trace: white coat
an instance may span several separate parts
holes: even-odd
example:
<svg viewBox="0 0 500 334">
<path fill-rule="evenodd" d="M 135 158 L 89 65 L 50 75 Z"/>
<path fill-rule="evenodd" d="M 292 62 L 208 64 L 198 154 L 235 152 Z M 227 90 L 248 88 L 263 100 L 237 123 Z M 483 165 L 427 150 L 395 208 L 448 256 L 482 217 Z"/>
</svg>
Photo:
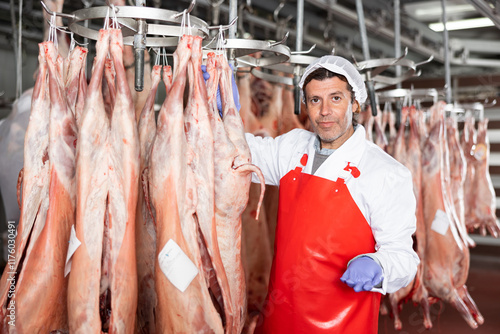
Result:
<svg viewBox="0 0 500 334">
<path fill-rule="evenodd" d="M 376 244 L 374 253 L 362 254 L 373 258 L 381 265 L 384 277 L 381 288 L 371 290 L 385 294 L 394 292 L 408 285 L 415 276 L 419 259 L 412 247 L 413 243 L 412 236 L 416 228 L 416 218 L 415 214 L 416 202 L 413 191 L 412 175 L 408 169 L 394 159 L 373 143 L 366 140 L 364 127 L 358 124 L 354 133 L 343 145 L 333 152 L 316 171 L 313 175 L 333 181 L 340 177 L 344 179 L 352 197 L 371 228 Z M 300 161 L 304 154 L 308 155 L 307 163 L 302 172 L 311 174 L 315 151 L 314 144 L 316 137 L 314 133 L 304 130 L 296 129 L 276 138 L 266 137 L 256 137 L 250 134 L 245 134 L 252 154 L 252 162 L 262 170 L 267 184 L 279 186 L 280 179 L 291 170 L 300 165 Z M 360 171 L 359 177 L 353 177 L 349 171 L 344 170 L 348 163 Z M 259 182 L 254 174 L 252 182 Z"/>
</svg>

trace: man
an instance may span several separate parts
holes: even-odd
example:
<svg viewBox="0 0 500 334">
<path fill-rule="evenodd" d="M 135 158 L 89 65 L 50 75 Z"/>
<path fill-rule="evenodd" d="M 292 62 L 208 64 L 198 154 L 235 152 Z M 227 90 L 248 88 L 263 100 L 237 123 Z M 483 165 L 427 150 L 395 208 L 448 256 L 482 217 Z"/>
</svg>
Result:
<svg viewBox="0 0 500 334">
<path fill-rule="evenodd" d="M 367 96 L 363 79 L 353 65 L 345 59 L 337 56 L 324 56 L 307 67 L 300 82 L 303 98 L 314 133 L 297 129 L 276 138 L 260 138 L 247 133 L 247 140 L 251 150 L 253 163 L 260 167 L 268 184 L 279 185 L 280 192 L 274 256 L 268 294 L 256 332 L 266 333 L 376 333 L 381 294 L 394 292 L 410 283 L 414 277 L 419 260 L 412 248 L 412 235 L 415 230 L 415 200 L 412 189 L 412 177 L 407 169 L 372 143 L 365 140 L 365 129 L 356 123 L 355 118 Z"/>
</svg>

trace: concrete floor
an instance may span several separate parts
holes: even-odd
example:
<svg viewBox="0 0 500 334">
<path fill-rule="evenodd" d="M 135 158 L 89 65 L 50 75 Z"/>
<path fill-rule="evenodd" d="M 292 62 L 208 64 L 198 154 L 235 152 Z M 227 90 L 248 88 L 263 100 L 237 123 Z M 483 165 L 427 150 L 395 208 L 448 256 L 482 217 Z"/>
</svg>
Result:
<svg viewBox="0 0 500 334">
<path fill-rule="evenodd" d="M 471 263 L 467 285 L 469 292 L 479 309 L 485 319 L 484 324 L 479 326 L 476 330 L 471 329 L 456 310 L 449 304 L 440 303 L 434 304 L 431 308 L 431 315 L 433 324 L 433 328 L 426 331 L 422 321 L 422 313 L 419 305 L 415 306 L 411 303 L 404 304 L 401 316 L 403 327 L 401 331 L 395 331 L 393 323 L 393 319 L 387 316 L 380 316 L 379 321 L 379 334 L 419 334 L 426 333 L 433 334 L 438 333 L 449 334 L 464 334 L 468 333 L 481 334 L 496 334 L 500 333 L 500 247 L 488 246 L 478 246 L 474 249 L 471 249 Z"/>
</svg>

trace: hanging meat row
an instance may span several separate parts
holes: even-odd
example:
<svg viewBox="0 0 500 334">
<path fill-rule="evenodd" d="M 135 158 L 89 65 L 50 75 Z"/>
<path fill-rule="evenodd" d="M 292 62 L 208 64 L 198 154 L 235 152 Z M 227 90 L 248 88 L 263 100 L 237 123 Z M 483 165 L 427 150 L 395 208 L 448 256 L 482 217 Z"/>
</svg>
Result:
<svg viewBox="0 0 500 334">
<path fill-rule="evenodd" d="M 40 43 L 39 70 L 33 96 L 31 116 L 25 143 L 25 161 L 22 185 L 21 217 L 14 250 L 0 282 L 2 333 L 47 333 L 53 331 L 77 333 L 205 333 L 241 333 L 247 319 L 246 302 L 246 284 L 241 255 L 241 215 L 248 202 L 251 175 L 254 171 L 263 180 L 261 171 L 250 163 L 250 152 L 245 140 L 242 121 L 234 104 L 231 86 L 232 72 L 225 57 L 211 53 L 208 57 L 207 70 L 212 77 L 205 85 L 201 70 L 202 54 L 200 37 L 183 35 L 174 54 L 174 71 L 168 66 L 153 66 L 151 87 L 138 122 L 123 63 L 123 41 L 120 29 L 104 29 L 99 32 L 91 80 L 87 87 L 84 68 L 87 51 L 77 46 L 64 61 L 52 42 Z M 162 78 L 167 92 L 156 122 L 154 108 L 155 95 Z M 216 106 L 217 85 L 222 99 L 222 118 Z M 259 196 L 262 202 L 264 187 L 263 181 Z M 255 215 L 259 215 L 259 203 Z"/>
<path fill-rule="evenodd" d="M 470 262 L 469 248 L 476 245 L 467 232 L 479 228 L 483 235 L 488 230 L 496 238 L 500 229 L 495 216 L 495 195 L 488 169 L 489 144 L 486 134 L 487 120 L 480 120 L 476 137 L 473 116 L 467 117 L 464 130 L 460 139 L 457 121 L 455 117 L 445 117 L 445 104 L 441 102 L 429 109 L 427 121 L 424 112 L 413 107 L 401 109 L 401 125 L 396 133 L 393 118 L 383 122 L 385 112 L 372 118 L 370 110 L 362 115 L 362 121 L 367 128 L 367 134 L 374 133 L 373 141 L 410 169 L 413 175 L 414 191 L 417 201 L 416 215 L 417 219 L 416 241 L 415 246 L 421 261 L 414 282 L 408 286 L 388 296 L 387 301 L 394 317 L 394 325 L 396 329 L 401 329 L 403 325 L 398 315 L 404 301 L 410 300 L 423 306 L 424 326 L 428 329 L 432 327 L 429 306 L 441 300 L 455 307 L 470 327 L 476 328 L 485 321 L 468 292 L 466 285 Z M 385 314 L 390 312 L 386 304 L 381 307 L 381 312 Z M 389 140 L 385 136 L 385 125 L 389 126 Z M 405 132 L 409 123 L 409 133 Z"/>
</svg>

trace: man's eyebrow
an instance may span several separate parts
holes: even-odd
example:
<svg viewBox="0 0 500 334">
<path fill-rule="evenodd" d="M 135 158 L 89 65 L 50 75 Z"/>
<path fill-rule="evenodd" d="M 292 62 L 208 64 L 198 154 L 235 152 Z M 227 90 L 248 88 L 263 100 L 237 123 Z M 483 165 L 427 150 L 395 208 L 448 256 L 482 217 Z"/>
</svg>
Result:
<svg viewBox="0 0 500 334">
<path fill-rule="evenodd" d="M 341 95 L 345 96 L 344 92 L 340 90 L 338 90 L 333 92 L 332 91 L 329 95 L 331 96 L 332 95 Z"/>
</svg>

